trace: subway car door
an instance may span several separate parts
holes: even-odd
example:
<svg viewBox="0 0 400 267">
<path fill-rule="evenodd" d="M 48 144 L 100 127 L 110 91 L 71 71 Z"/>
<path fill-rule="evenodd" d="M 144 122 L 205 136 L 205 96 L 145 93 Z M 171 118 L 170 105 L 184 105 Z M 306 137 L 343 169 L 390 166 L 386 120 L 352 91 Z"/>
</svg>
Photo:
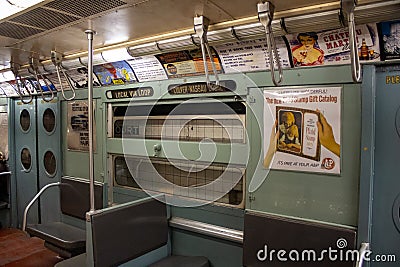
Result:
<svg viewBox="0 0 400 267">
<path fill-rule="evenodd" d="M 399 266 L 400 262 L 400 179 L 399 170 L 400 148 L 400 85 L 399 81 L 400 73 L 400 69 L 398 65 L 396 66 L 378 67 L 376 73 L 375 143 L 375 156 L 373 188 L 372 213 L 371 245 L 372 257 L 371 267 L 380 267 L 378 266 L 392 267 Z"/>
<path fill-rule="evenodd" d="M 61 154 L 60 127 L 59 102 L 56 98 L 49 102 L 46 102 L 40 98 L 38 98 L 37 113 L 37 139 L 38 145 L 37 152 L 38 174 L 39 189 L 50 183 L 59 182 L 61 175 Z M 46 190 L 41 197 L 40 206 L 40 216 L 42 222 L 57 221 L 60 213 L 59 202 L 59 189 L 57 187 Z"/>
<path fill-rule="evenodd" d="M 359 237 L 358 243 L 370 243 L 369 249 L 371 253 L 367 258 L 370 267 L 398 267 L 400 262 L 400 183 L 399 168 L 400 150 L 400 65 L 387 66 L 364 66 L 363 99 L 362 158 L 360 188 L 360 198 Z"/>
<path fill-rule="evenodd" d="M 46 102 L 40 98 L 35 99 L 29 104 L 24 104 L 20 101 L 15 101 L 15 134 L 14 138 L 15 148 L 15 165 L 17 197 L 17 206 L 18 226 L 22 225 L 24 209 L 39 190 L 47 184 L 60 181 L 61 172 L 60 165 L 60 127 L 59 104 L 56 99 Z M 58 188 L 50 188 L 43 193 L 40 198 L 30 209 L 28 215 L 28 223 L 33 223 L 58 220 L 59 212 L 59 205 Z"/>
<path fill-rule="evenodd" d="M 29 202 L 35 195 L 38 190 L 37 163 L 37 144 L 36 131 L 37 133 L 36 122 L 37 113 L 36 110 L 36 99 L 34 98 L 31 103 L 25 104 L 18 100 L 14 100 L 14 112 L 15 124 L 14 135 L 15 171 L 17 202 L 17 216 L 18 226 L 22 225 L 23 214 L 25 208 Z M 28 222 L 38 222 L 38 205 L 36 204 L 31 207 L 28 216 Z"/>
</svg>

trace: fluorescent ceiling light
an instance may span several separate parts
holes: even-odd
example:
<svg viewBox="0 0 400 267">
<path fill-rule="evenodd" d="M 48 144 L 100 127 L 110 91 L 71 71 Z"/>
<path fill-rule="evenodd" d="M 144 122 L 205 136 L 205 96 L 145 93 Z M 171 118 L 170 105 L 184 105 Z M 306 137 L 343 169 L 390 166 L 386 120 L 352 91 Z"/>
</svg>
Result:
<svg viewBox="0 0 400 267">
<path fill-rule="evenodd" d="M 44 1 L 45 0 L 3 0 L 2 3 L 2 7 L 0 10 L 0 19 L 3 19 L 13 15 L 22 11 L 28 8 L 40 3 Z"/>
</svg>

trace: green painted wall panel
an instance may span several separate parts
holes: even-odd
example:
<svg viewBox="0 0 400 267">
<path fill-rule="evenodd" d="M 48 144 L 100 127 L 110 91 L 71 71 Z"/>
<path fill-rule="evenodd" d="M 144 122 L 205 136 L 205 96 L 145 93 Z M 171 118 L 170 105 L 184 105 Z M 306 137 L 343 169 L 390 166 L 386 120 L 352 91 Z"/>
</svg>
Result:
<svg viewBox="0 0 400 267">
<path fill-rule="evenodd" d="M 290 71 L 284 77 L 290 87 L 302 82 L 302 77 L 306 77 L 310 87 L 327 86 L 343 86 L 341 112 L 341 172 L 340 176 L 311 173 L 272 170 L 258 190 L 251 194 L 247 200 L 247 208 L 253 210 L 326 222 L 353 226 L 357 225 L 358 201 L 358 189 L 360 158 L 361 99 L 360 84 L 349 84 L 346 65 L 332 68 L 316 68 Z M 251 158 L 248 168 L 247 183 L 248 185 L 253 174 L 263 177 L 267 175 L 266 169 L 258 168 L 255 174 L 258 159 L 263 159 L 262 142 L 259 131 L 263 129 L 262 120 L 263 100 L 257 92 L 252 92 L 254 100 L 248 101 L 255 114 L 248 113 L 247 121 L 252 142 L 251 147 Z M 259 73 L 253 76 L 257 84 L 261 84 Z M 261 127 L 256 123 L 257 119 L 261 122 Z M 275 86 L 267 89 L 277 90 Z M 348 82 L 343 84 L 337 82 Z"/>
<path fill-rule="evenodd" d="M 89 152 L 74 151 L 68 150 L 67 143 L 67 125 L 68 121 L 67 114 L 67 108 L 69 101 L 62 101 L 61 105 L 62 137 L 63 142 L 62 146 L 63 156 L 63 176 L 71 176 L 84 178 L 89 179 Z M 106 126 L 102 124 L 104 122 L 102 110 L 102 104 L 96 99 L 95 110 L 95 118 L 96 150 L 94 156 L 94 176 L 96 181 L 104 182 L 104 178 L 105 168 L 103 160 L 104 156 L 103 151 L 103 141 L 106 135 Z M 80 94 L 84 94 L 81 91 Z"/>
</svg>

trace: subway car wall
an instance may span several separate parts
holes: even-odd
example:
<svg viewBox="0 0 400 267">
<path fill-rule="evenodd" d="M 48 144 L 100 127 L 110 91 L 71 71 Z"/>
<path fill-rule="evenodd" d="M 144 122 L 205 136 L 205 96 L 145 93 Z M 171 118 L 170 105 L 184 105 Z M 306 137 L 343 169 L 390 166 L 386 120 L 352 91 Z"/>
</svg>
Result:
<svg viewBox="0 0 400 267">
<path fill-rule="evenodd" d="M 208 266 L 352 266 L 356 263 L 374 267 L 399 265 L 400 257 L 400 183 L 395 170 L 400 148 L 399 86 L 400 82 L 399 47 L 400 22 L 358 24 L 355 29 L 358 45 L 356 55 L 362 63 L 362 82 L 353 82 L 348 28 L 290 34 L 275 38 L 283 78 L 279 85 L 270 77 L 279 73 L 278 66 L 271 71 L 266 39 L 261 37 L 243 41 L 226 41 L 213 46 L 205 63 L 201 49 L 193 48 L 138 56 L 135 51 L 119 50 L 118 60 L 108 59 L 104 53 L 94 53 L 93 74 L 81 60 L 63 73 L 57 69 L 40 77 L 32 75 L 1 81 L 0 114 L 0 165 L 0 221 L 3 228 L 24 228 L 34 237 L 33 224 L 44 225 L 56 222 L 82 231 L 84 250 L 65 250 L 60 243 L 53 245 L 47 238 L 45 245 L 55 250 L 63 259 L 56 266 L 83 264 L 90 266 L 148 266 L 168 256 L 185 255 L 190 267 L 203 258 Z M 89 211 L 89 190 L 80 197 L 67 197 L 89 188 L 89 83 L 93 84 L 93 154 L 96 208 L 87 214 L 77 211 L 76 206 Z M 44 187 L 49 187 L 31 207 L 32 198 Z M 157 233 L 142 240 L 141 231 Z M 25 220 L 26 206 L 30 206 Z"/>
</svg>

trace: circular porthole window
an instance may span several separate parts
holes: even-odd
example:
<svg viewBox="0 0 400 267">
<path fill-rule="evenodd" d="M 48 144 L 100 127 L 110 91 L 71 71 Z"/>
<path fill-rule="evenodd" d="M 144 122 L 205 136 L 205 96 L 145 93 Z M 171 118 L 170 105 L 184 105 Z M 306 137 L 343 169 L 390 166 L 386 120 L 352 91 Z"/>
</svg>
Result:
<svg viewBox="0 0 400 267">
<path fill-rule="evenodd" d="M 56 167 L 57 167 L 56 163 L 56 159 L 53 153 L 54 152 L 48 151 L 44 154 L 43 162 L 46 173 L 51 177 L 53 177 L 56 173 Z"/>
<path fill-rule="evenodd" d="M 392 211 L 393 221 L 398 231 L 400 232 L 400 193 L 396 198 L 394 202 Z"/>
<path fill-rule="evenodd" d="M 49 108 L 48 108 L 44 111 L 43 116 L 43 126 L 47 133 L 52 133 L 55 128 L 55 115 L 53 110 Z"/>
<path fill-rule="evenodd" d="M 29 130 L 30 126 L 30 114 L 28 110 L 26 109 L 25 109 L 21 111 L 20 116 L 20 125 L 23 131 L 26 132 Z"/>
<path fill-rule="evenodd" d="M 23 148 L 21 152 L 21 162 L 23 167 L 25 171 L 29 171 L 31 167 L 31 161 L 32 163 L 31 154 L 28 148 Z"/>
</svg>

